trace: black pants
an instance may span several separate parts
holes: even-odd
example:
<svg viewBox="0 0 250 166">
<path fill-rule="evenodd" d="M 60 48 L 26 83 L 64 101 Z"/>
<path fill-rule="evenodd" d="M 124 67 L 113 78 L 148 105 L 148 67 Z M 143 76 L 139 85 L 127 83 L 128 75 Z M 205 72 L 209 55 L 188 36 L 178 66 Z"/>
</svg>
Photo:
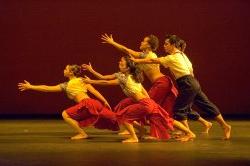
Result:
<svg viewBox="0 0 250 166">
<path fill-rule="evenodd" d="M 198 113 L 192 115 L 192 111 L 193 112 L 191 108 L 193 104 L 197 106 L 201 111 L 203 111 L 209 115 L 209 116 L 214 117 L 218 116 L 220 113 L 219 109 L 212 103 L 201 89 L 199 82 L 193 77 L 193 76 L 189 75 L 188 76 L 184 76 L 176 80 L 179 92 L 179 94 L 177 97 L 176 102 L 174 108 L 174 119 L 179 120 L 186 120 L 190 115 L 195 117 L 190 118 L 192 119 L 196 119 L 196 121 L 199 117 Z"/>
</svg>

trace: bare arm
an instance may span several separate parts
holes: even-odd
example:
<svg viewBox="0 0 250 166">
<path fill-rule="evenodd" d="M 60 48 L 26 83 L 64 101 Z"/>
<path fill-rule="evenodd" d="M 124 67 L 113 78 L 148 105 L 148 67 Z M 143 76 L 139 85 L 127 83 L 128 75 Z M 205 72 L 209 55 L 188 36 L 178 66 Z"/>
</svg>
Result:
<svg viewBox="0 0 250 166">
<path fill-rule="evenodd" d="M 99 79 L 108 80 L 115 79 L 115 75 L 114 74 L 108 75 L 103 75 L 99 73 L 93 69 L 91 63 L 88 64 L 90 65 L 84 64 L 82 64 L 82 68 L 85 70 L 87 70 L 91 73 L 96 77 Z"/>
<path fill-rule="evenodd" d="M 127 47 L 116 42 L 114 40 L 111 33 L 111 35 L 104 34 L 101 38 L 103 41 L 102 43 L 107 43 L 113 46 L 119 50 L 125 53 L 130 56 L 134 57 L 135 58 L 139 58 L 139 57 L 141 54 L 141 52 L 138 52 L 128 48 Z"/>
<path fill-rule="evenodd" d="M 105 85 L 103 86 L 115 85 L 119 85 L 119 83 L 118 79 L 108 80 L 92 80 L 87 77 L 83 79 L 83 83 L 84 82 L 88 84 Z"/>
<path fill-rule="evenodd" d="M 99 93 L 92 85 L 88 84 L 87 87 L 88 91 L 91 93 L 97 98 L 104 103 L 105 107 L 106 105 L 111 111 L 111 108 L 109 104 L 106 99 L 102 96 L 103 95 Z"/>
<path fill-rule="evenodd" d="M 61 92 L 62 90 L 60 86 L 60 85 L 51 86 L 43 85 L 33 85 L 28 82 L 29 81 L 24 80 L 24 83 L 18 83 L 18 87 L 20 91 L 32 90 L 36 91 L 45 92 Z"/>
<path fill-rule="evenodd" d="M 160 59 L 158 58 L 148 58 L 140 59 L 136 59 L 132 57 L 130 59 L 136 63 L 151 64 L 161 64 Z"/>
</svg>

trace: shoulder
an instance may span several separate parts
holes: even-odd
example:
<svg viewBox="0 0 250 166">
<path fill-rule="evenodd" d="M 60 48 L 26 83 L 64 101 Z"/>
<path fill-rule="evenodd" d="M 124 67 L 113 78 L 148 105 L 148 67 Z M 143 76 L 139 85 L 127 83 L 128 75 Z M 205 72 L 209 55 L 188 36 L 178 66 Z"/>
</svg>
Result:
<svg viewBox="0 0 250 166">
<path fill-rule="evenodd" d="M 124 82 L 122 83 L 126 82 L 127 78 L 126 75 L 120 72 L 116 73 L 115 74 L 116 79 L 117 78 L 119 82 Z"/>
<path fill-rule="evenodd" d="M 62 82 L 64 83 L 60 83 L 59 85 L 61 89 L 65 91 L 67 87 L 68 83 L 69 82 Z"/>
<path fill-rule="evenodd" d="M 149 58 L 157 58 L 158 57 L 156 53 L 152 52 L 151 51 L 148 55 Z"/>
</svg>

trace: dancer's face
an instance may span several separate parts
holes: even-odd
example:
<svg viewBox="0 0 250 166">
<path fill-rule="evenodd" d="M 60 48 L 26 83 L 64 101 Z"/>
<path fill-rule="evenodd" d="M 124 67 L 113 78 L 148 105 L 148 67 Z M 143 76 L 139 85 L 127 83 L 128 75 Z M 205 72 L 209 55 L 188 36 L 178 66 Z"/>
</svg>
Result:
<svg viewBox="0 0 250 166">
<path fill-rule="evenodd" d="M 70 67 L 71 66 L 67 65 L 64 70 L 64 76 L 67 77 L 68 77 L 72 75 L 71 69 L 70 71 Z"/>
<path fill-rule="evenodd" d="M 127 66 L 127 63 L 124 57 L 122 57 L 119 62 L 119 70 L 123 73 L 127 72 L 129 69 Z"/>
<path fill-rule="evenodd" d="M 149 40 L 148 36 L 147 38 L 146 36 L 141 43 L 140 48 L 140 50 L 144 51 L 145 50 L 149 48 L 151 48 L 148 42 Z"/>
<path fill-rule="evenodd" d="M 164 44 L 164 48 L 165 52 L 171 54 L 171 53 L 173 49 L 173 45 L 170 44 L 169 39 L 166 39 Z"/>
</svg>

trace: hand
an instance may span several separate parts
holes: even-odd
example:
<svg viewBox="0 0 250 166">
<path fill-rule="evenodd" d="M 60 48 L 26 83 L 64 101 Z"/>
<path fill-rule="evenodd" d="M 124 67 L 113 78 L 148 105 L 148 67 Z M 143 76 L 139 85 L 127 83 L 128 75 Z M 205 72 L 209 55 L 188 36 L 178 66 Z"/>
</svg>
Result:
<svg viewBox="0 0 250 166">
<path fill-rule="evenodd" d="M 23 91 L 31 89 L 31 85 L 32 86 L 28 81 L 24 80 L 24 83 L 18 83 L 18 89 L 21 91 Z"/>
<path fill-rule="evenodd" d="M 137 59 L 131 56 L 130 55 L 129 59 L 134 62 L 136 62 Z"/>
<path fill-rule="evenodd" d="M 93 69 L 91 64 L 90 61 L 88 65 L 87 64 L 83 64 L 80 66 L 84 69 L 83 70 L 93 71 Z"/>
<path fill-rule="evenodd" d="M 104 35 L 101 35 L 101 39 L 104 41 L 101 43 L 106 43 L 110 44 L 114 43 L 113 36 L 112 38 L 112 33 L 109 37 L 109 35 L 105 33 Z"/>
<path fill-rule="evenodd" d="M 112 109 L 109 104 L 108 102 L 104 102 L 104 106 L 110 109 L 111 111 Z"/>
<path fill-rule="evenodd" d="M 85 75 L 85 76 L 82 80 L 83 82 L 87 84 L 91 84 L 91 79 Z"/>
</svg>

